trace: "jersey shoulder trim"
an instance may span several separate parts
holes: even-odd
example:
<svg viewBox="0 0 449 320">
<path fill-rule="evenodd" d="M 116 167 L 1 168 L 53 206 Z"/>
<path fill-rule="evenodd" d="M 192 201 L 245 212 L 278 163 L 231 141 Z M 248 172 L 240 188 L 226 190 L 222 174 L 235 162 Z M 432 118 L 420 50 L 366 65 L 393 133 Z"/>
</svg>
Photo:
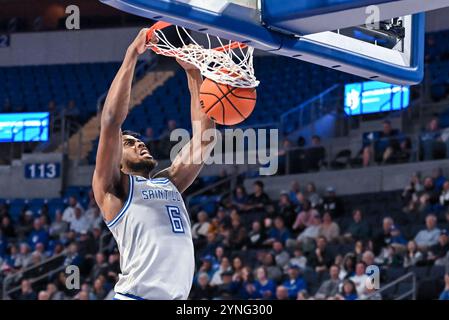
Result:
<svg viewBox="0 0 449 320">
<path fill-rule="evenodd" d="M 121 219 L 129 207 L 130 204 L 133 196 L 134 184 L 134 180 L 132 176 L 130 175 L 128 175 L 129 179 L 129 190 L 127 200 L 124 205 L 123 207 L 113 220 L 108 223 L 107 222 L 107 227 L 111 228 L 112 227 Z"/>
</svg>

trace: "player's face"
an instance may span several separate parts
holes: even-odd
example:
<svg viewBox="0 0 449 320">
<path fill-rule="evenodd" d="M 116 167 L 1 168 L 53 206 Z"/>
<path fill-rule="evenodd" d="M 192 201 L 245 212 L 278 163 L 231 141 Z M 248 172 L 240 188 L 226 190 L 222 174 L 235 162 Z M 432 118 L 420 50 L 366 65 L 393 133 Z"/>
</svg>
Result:
<svg viewBox="0 0 449 320">
<path fill-rule="evenodd" d="M 132 136 L 128 135 L 124 135 L 122 138 L 123 148 L 122 161 L 122 165 L 133 171 L 140 171 L 147 170 L 151 171 L 155 167 L 157 163 L 150 153 L 148 149 L 142 141 Z"/>
</svg>

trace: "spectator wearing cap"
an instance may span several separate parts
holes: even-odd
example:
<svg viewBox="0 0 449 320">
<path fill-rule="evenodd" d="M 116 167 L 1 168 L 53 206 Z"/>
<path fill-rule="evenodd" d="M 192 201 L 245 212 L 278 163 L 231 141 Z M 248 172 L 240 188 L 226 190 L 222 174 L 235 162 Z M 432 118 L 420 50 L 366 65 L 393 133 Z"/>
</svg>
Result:
<svg viewBox="0 0 449 320">
<path fill-rule="evenodd" d="M 365 272 L 366 268 L 366 264 L 362 261 L 360 261 L 356 264 L 355 275 L 349 278 L 354 283 L 356 287 L 357 293 L 359 296 L 364 294 L 366 289 L 366 281 L 368 277 Z"/>
<path fill-rule="evenodd" d="M 84 213 L 84 209 L 83 208 L 78 201 L 75 196 L 71 196 L 68 201 L 69 203 L 68 207 L 64 210 L 63 215 L 63 221 L 65 221 L 70 224 L 75 217 L 75 208 L 79 208 L 81 211 L 81 213 Z"/>
<path fill-rule="evenodd" d="M 313 222 L 314 216 L 319 215 L 318 211 L 311 207 L 311 204 L 309 200 L 305 200 L 303 205 L 302 210 L 297 216 L 293 225 L 292 228 L 294 231 L 299 232 L 303 231 L 306 227 L 310 226 Z"/>
<path fill-rule="evenodd" d="M 448 230 L 444 229 L 442 229 L 438 239 L 438 243 L 430 247 L 428 252 L 427 259 L 432 262 L 437 266 L 445 266 L 446 262 L 446 256 L 449 251 L 449 237 Z"/>
<path fill-rule="evenodd" d="M 335 188 L 331 186 L 330 186 L 326 188 L 326 193 L 323 199 L 322 203 L 322 207 L 325 212 L 329 212 L 334 219 L 337 218 L 341 217 L 344 213 L 344 208 L 343 203 L 339 197 L 337 197 Z"/>
<path fill-rule="evenodd" d="M 325 211 L 323 215 L 322 223 L 321 223 L 319 232 L 319 236 L 324 236 L 328 242 L 333 242 L 337 240 L 340 236 L 340 229 L 337 223 L 333 222 L 332 216 L 330 212 L 329 211 Z"/>
<path fill-rule="evenodd" d="M 190 295 L 190 298 L 194 300 L 201 300 L 212 299 L 216 294 L 216 288 L 212 287 L 209 283 L 209 278 L 208 274 L 204 272 L 200 272 L 198 275 L 198 279 L 197 282 L 195 282 Z"/>
<path fill-rule="evenodd" d="M 201 261 L 202 263 L 199 269 L 199 272 L 204 272 L 208 274 L 209 278 L 210 279 L 211 279 L 214 273 L 213 266 L 214 260 L 212 256 L 211 255 L 207 255 L 203 257 L 202 256 Z"/>
<path fill-rule="evenodd" d="M 271 204 L 271 200 L 264 190 L 264 183 L 260 180 L 258 180 L 253 183 L 254 192 L 249 196 L 248 200 L 248 204 L 244 206 L 244 210 L 247 211 L 259 212 L 263 212 L 266 207 Z"/>
<path fill-rule="evenodd" d="M 232 299 L 233 297 L 232 295 L 234 291 L 233 283 L 232 282 L 233 272 L 230 270 L 226 271 L 225 271 L 221 274 L 222 282 L 221 284 L 217 286 L 217 293 L 220 298 L 225 299 Z"/>
<path fill-rule="evenodd" d="M 418 250 L 418 246 L 414 240 L 410 240 L 407 244 L 407 250 L 405 254 L 404 259 L 403 267 L 406 268 L 417 265 L 419 263 L 423 260 L 423 253 Z"/>
<path fill-rule="evenodd" d="M 334 296 L 338 293 L 340 285 L 342 283 L 339 277 L 340 269 L 341 268 L 337 265 L 332 265 L 329 270 L 329 279 L 324 281 L 319 288 L 314 297 L 315 299 L 324 300 L 322 299 L 327 299 Z"/>
<path fill-rule="evenodd" d="M 256 271 L 256 280 L 254 284 L 255 288 L 255 294 L 257 298 L 266 299 L 273 299 L 275 295 L 275 290 L 276 286 L 274 281 L 268 278 L 267 274 L 267 270 L 263 267 L 259 267 Z"/>
<path fill-rule="evenodd" d="M 249 248 L 260 248 L 263 244 L 266 239 L 266 235 L 263 229 L 262 230 L 262 225 L 260 221 L 256 220 L 252 222 L 252 226 L 247 238 L 246 243 L 246 247 Z"/>
<path fill-rule="evenodd" d="M 268 239 L 264 241 L 265 246 L 266 245 L 272 245 L 272 243 L 276 241 L 280 241 L 283 244 L 285 244 L 287 240 L 291 237 L 290 233 L 286 227 L 283 218 L 279 216 L 277 216 L 274 220 L 274 226 L 269 229 L 267 237 Z"/>
<path fill-rule="evenodd" d="M 360 209 L 356 209 L 353 213 L 353 221 L 349 226 L 344 236 L 346 239 L 359 240 L 367 240 L 370 236 L 370 228 L 369 226 L 363 219 L 362 211 Z"/>
<path fill-rule="evenodd" d="M 288 266 L 288 279 L 283 282 L 282 286 L 286 288 L 288 291 L 288 298 L 291 299 L 295 299 L 299 291 L 304 290 L 306 290 L 306 283 L 303 278 L 300 274 L 300 270 L 298 266 L 293 264 Z"/>
<path fill-rule="evenodd" d="M 444 300 L 449 301 L 449 273 L 446 273 L 444 277 L 445 286 L 443 292 L 440 294 L 439 299 L 440 300 Z"/>
<path fill-rule="evenodd" d="M 426 229 L 419 231 L 415 238 L 418 248 L 422 250 L 426 250 L 430 247 L 438 243 L 438 239 L 441 231 L 437 227 L 437 217 L 433 214 L 428 214 L 425 221 L 426 225 Z"/>
<path fill-rule="evenodd" d="M 286 191 L 282 191 L 280 195 L 280 196 L 278 204 L 278 213 L 283 217 L 285 222 L 287 226 L 292 226 L 296 217 L 296 214 L 294 209 L 294 205 L 291 203 L 290 198 L 287 192 Z"/>
</svg>

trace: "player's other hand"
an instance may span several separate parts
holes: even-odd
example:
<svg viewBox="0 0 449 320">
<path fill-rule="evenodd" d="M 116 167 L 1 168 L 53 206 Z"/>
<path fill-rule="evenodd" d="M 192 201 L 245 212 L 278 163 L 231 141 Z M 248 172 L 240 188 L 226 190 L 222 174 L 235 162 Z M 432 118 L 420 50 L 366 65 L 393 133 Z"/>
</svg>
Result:
<svg viewBox="0 0 449 320">
<path fill-rule="evenodd" d="M 146 45 L 147 41 L 148 40 L 146 40 L 148 28 L 144 28 L 142 29 L 141 29 L 136 37 L 130 46 L 136 53 L 140 55 L 144 53 L 147 49 Z"/>
<path fill-rule="evenodd" d="M 196 70 L 197 70 L 197 67 L 192 64 L 185 62 L 179 59 L 176 59 L 176 60 L 181 67 L 187 71 Z"/>
</svg>

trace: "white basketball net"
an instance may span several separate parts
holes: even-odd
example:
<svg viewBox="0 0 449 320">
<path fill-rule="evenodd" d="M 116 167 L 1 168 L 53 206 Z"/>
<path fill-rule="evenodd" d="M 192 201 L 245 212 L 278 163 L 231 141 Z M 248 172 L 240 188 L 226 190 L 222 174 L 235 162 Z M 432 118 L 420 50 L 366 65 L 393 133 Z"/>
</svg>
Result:
<svg viewBox="0 0 449 320">
<path fill-rule="evenodd" d="M 157 38 L 157 43 L 148 42 L 147 47 L 157 53 L 165 56 L 174 57 L 197 67 L 203 76 L 216 82 L 242 88 L 253 88 L 258 86 L 259 82 L 254 75 L 253 60 L 253 56 L 254 48 L 248 46 L 241 43 L 229 41 L 224 42 L 217 36 L 220 46 L 212 49 L 210 35 L 206 34 L 208 42 L 208 47 L 206 48 L 197 43 L 185 28 L 175 26 L 178 35 L 183 45 L 182 47 L 175 47 L 166 37 L 162 29 L 153 29 L 152 36 Z M 186 34 L 192 42 L 191 44 L 185 44 L 182 34 Z"/>
</svg>

